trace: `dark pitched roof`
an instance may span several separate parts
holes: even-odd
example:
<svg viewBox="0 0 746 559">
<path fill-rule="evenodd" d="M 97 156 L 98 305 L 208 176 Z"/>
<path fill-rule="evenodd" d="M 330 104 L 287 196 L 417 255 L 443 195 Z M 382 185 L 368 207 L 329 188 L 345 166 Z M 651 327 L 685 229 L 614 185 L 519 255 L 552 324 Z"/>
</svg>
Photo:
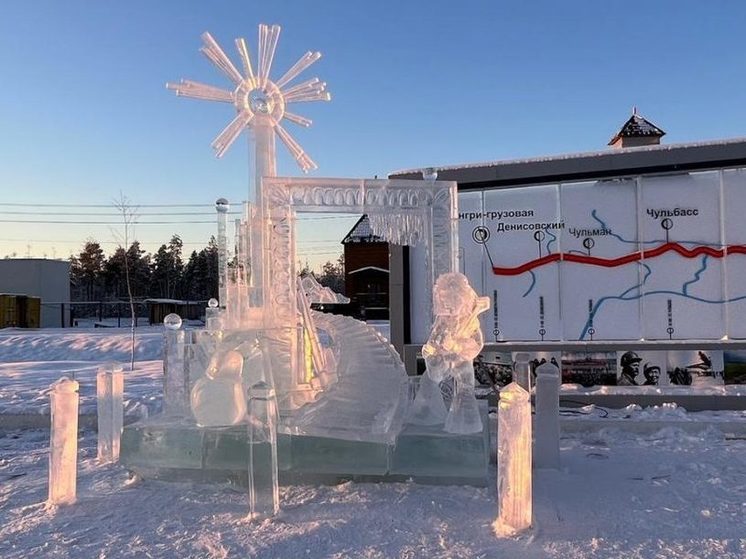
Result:
<svg viewBox="0 0 746 559">
<path fill-rule="evenodd" d="M 665 132 L 640 115 L 635 110 L 632 115 L 612 138 L 607 145 L 613 145 L 619 138 L 640 137 L 662 137 Z"/>
<path fill-rule="evenodd" d="M 366 214 L 364 214 L 347 234 L 342 241 L 342 244 L 368 242 L 383 242 L 382 238 L 373 234 L 372 228 Z"/>
</svg>

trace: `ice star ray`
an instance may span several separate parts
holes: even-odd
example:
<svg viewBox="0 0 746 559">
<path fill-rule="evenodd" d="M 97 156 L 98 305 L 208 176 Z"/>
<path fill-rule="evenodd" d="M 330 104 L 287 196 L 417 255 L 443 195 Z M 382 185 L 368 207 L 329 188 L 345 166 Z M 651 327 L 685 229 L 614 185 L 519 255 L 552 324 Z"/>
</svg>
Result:
<svg viewBox="0 0 746 559">
<path fill-rule="evenodd" d="M 212 142 L 212 146 L 215 150 L 218 158 L 222 157 L 227 150 L 232 144 L 251 120 L 252 116 L 245 113 L 239 113 Z"/>
<path fill-rule="evenodd" d="M 271 68 L 280 32 L 280 26 L 276 25 L 269 26 L 261 23 L 259 35 L 259 58 L 258 67 L 259 87 L 265 87 Z"/>
<path fill-rule="evenodd" d="M 317 78 L 312 78 L 282 91 L 283 95 L 286 97 L 306 90 L 311 91 L 318 91 L 323 90 L 326 84 L 322 82 Z"/>
<path fill-rule="evenodd" d="M 167 83 L 166 87 L 171 90 L 175 91 L 176 95 L 197 99 L 232 103 L 234 101 L 233 92 L 221 89 L 217 87 L 189 80 L 182 80 L 178 83 Z"/>
<path fill-rule="evenodd" d="M 256 84 L 256 80 L 252 66 L 250 54 L 245 39 L 241 38 L 235 39 L 235 41 L 243 66 L 246 77 L 252 84 Z"/>
<path fill-rule="evenodd" d="M 309 157 L 294 138 L 278 123 L 275 128 L 277 133 L 281 140 L 285 145 L 296 160 L 302 171 L 306 173 L 310 170 L 314 170 L 318 168 L 314 161 Z"/>
<path fill-rule="evenodd" d="M 242 83 L 244 79 L 228 57 L 208 31 L 202 34 L 202 39 L 205 45 L 199 49 L 206 57 L 212 61 L 215 66 L 225 73 L 227 77 L 237 85 Z"/>
<path fill-rule="evenodd" d="M 288 103 L 306 102 L 319 101 L 329 101 L 331 97 L 330 93 L 325 91 L 319 91 L 317 92 L 302 92 L 295 94 L 291 96 L 285 96 L 285 102 Z"/>
<path fill-rule="evenodd" d="M 297 114 L 292 113 L 286 110 L 283 117 L 301 126 L 308 127 L 312 124 L 312 120 Z"/>
<path fill-rule="evenodd" d="M 274 83 L 281 89 L 316 61 L 321 57 L 321 53 L 308 51 L 278 80 Z"/>
</svg>

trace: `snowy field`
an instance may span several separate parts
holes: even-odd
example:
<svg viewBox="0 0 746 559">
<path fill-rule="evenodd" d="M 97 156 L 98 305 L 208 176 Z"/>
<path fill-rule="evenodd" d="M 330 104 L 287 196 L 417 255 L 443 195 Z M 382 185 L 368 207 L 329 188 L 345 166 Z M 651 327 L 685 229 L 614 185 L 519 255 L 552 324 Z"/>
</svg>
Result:
<svg viewBox="0 0 746 559">
<path fill-rule="evenodd" d="M 184 558 L 308 557 L 427 558 L 523 557 L 580 558 L 744 558 L 746 553 L 746 415 L 740 412 L 688 413 L 672 406 L 643 410 L 633 406 L 610 414 L 592 406 L 565 417 L 566 430 L 562 440 L 562 471 L 537 471 L 534 484 L 534 529 L 521 537 L 498 540 L 490 527 L 496 516 L 495 477 L 487 488 L 421 486 L 413 484 L 344 484 L 337 486 L 294 486 L 281 488 L 283 512 L 278 519 L 260 524 L 246 522 L 247 500 L 242 489 L 228 486 L 177 484 L 133 479 L 119 466 L 99 467 L 96 462 L 96 437 L 93 431 L 81 430 L 78 504 L 57 510 L 46 509 L 48 433 L 43 429 L 9 428 L 4 417 L 44 413 L 47 405 L 44 389 L 61 374 L 74 374 L 81 383 L 84 410 L 92 411 L 94 371 L 100 362 L 128 360 L 128 333 L 124 330 L 80 330 L 0 331 L 0 558 L 72 557 L 81 558 L 143 557 Z M 128 413 L 133 418 L 160 408 L 160 331 L 145 329 L 138 336 L 136 372 L 125 372 Z M 639 429 L 647 421 L 670 425 L 662 429 Z"/>
</svg>

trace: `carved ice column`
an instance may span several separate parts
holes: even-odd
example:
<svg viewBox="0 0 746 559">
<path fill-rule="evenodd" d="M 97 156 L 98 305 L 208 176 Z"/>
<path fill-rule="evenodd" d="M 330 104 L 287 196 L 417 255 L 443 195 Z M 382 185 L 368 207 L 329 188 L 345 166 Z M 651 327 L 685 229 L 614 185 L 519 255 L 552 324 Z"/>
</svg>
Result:
<svg viewBox="0 0 746 559">
<path fill-rule="evenodd" d="M 529 358 L 530 357 L 528 353 L 521 352 L 515 355 L 515 363 L 514 367 L 513 380 L 527 391 L 531 392 L 531 378 Z"/>
<path fill-rule="evenodd" d="M 228 201 L 224 198 L 219 198 L 215 203 L 217 214 L 217 233 L 218 255 L 219 302 L 220 308 L 225 309 L 227 304 L 227 283 L 228 279 L 227 274 L 228 270 L 227 265 L 227 217 L 230 207 Z"/>
<path fill-rule="evenodd" d="M 185 356 L 187 340 L 187 333 L 181 329 L 182 321 L 178 314 L 172 313 L 164 318 L 165 331 L 164 336 L 164 373 L 163 396 L 163 410 L 166 415 L 182 417 L 186 416 L 190 413 L 189 394 L 190 396 L 189 378 Z"/>
<path fill-rule="evenodd" d="M 74 503 L 76 498 L 78 417 L 79 395 L 78 391 L 79 385 L 77 381 L 63 377 L 54 384 L 50 395 L 51 405 L 51 418 L 48 501 L 49 505 L 61 505 Z"/>
<path fill-rule="evenodd" d="M 249 466 L 248 470 L 250 518 L 266 518 L 279 513 L 279 495 L 277 441 L 278 410 L 275 390 L 269 382 L 261 381 L 252 386 L 248 391 L 249 435 Z"/>
<path fill-rule="evenodd" d="M 250 161 L 248 209 L 249 227 L 249 240 L 251 264 L 251 292 L 252 306 L 262 306 L 266 309 L 268 304 L 263 291 L 265 258 L 271 258 L 271 255 L 264 251 L 264 229 L 266 225 L 265 221 L 269 216 L 265 215 L 263 205 L 263 192 L 262 177 L 276 177 L 276 137 L 274 129 L 266 118 L 260 117 L 249 130 L 250 146 L 249 153 Z"/>
<path fill-rule="evenodd" d="M 120 363 L 109 363 L 99 368 L 97 374 L 97 407 L 98 433 L 97 458 L 100 463 L 115 463 L 119 460 L 120 448 L 120 440 L 123 427 L 123 369 Z"/>
<path fill-rule="evenodd" d="M 221 322 L 219 301 L 213 298 L 208 300 L 208 305 L 205 311 L 205 322 L 207 331 L 214 332 L 221 329 Z"/>
<path fill-rule="evenodd" d="M 531 411 L 529 393 L 517 383 L 513 382 L 501 390 L 498 408 L 498 450 L 497 454 L 498 472 L 498 518 L 493 526 L 497 536 L 512 535 L 529 528 L 532 522 L 532 466 L 531 449 L 532 445 L 531 422 Z"/>
<path fill-rule="evenodd" d="M 559 399 L 560 373 L 558 368 L 553 363 L 546 363 L 536 368 L 535 411 L 535 456 L 534 463 L 536 468 L 560 469 L 560 454 L 559 445 L 560 435 L 559 412 Z"/>
</svg>

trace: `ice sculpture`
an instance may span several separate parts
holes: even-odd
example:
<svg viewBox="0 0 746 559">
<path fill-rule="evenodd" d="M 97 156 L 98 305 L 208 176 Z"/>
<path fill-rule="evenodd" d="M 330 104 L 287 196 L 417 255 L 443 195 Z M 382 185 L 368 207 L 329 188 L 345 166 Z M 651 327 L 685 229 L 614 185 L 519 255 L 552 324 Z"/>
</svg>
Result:
<svg viewBox="0 0 746 559">
<path fill-rule="evenodd" d="M 229 202 L 224 198 L 220 198 L 215 201 L 215 206 L 218 218 L 217 223 L 218 266 L 219 305 L 224 309 L 227 301 L 227 217 L 230 208 Z"/>
<path fill-rule="evenodd" d="M 120 450 L 120 439 L 123 427 L 123 366 L 118 363 L 108 363 L 98 369 L 96 378 L 98 434 L 97 456 L 99 463 L 114 463 L 118 461 Z"/>
<path fill-rule="evenodd" d="M 49 505 L 61 505 L 74 503 L 76 499 L 77 465 L 78 414 L 79 398 L 79 383 L 67 377 L 63 377 L 52 385 L 50 394 L 51 406 L 51 418 L 48 501 Z"/>
<path fill-rule="evenodd" d="M 276 395 L 271 382 L 261 381 L 251 386 L 248 392 L 249 422 L 249 468 L 248 472 L 249 510 L 251 519 L 271 517 L 279 512 L 279 495 L 277 429 L 279 420 Z"/>
<path fill-rule="evenodd" d="M 436 278 L 457 268 L 457 222 L 456 183 L 408 180 L 283 178 L 276 176 L 275 138 L 278 134 L 305 172 L 316 166 L 280 125 L 282 119 L 305 125 L 311 122 L 286 111 L 291 102 L 329 99 L 324 84 L 315 79 L 293 85 L 292 81 L 320 55 L 309 52 L 281 78 L 271 82 L 269 74 L 280 27 L 261 25 L 256 72 L 244 40 L 237 40 L 242 69 L 238 70 L 209 34 L 203 35 L 203 53 L 234 83 L 226 90 L 188 81 L 168 86 L 179 95 L 225 102 L 237 115 L 212 144 L 220 157 L 246 127 L 250 142 L 250 171 L 249 199 L 235 223 L 235 251 L 228 252 L 228 200 L 216 200 L 219 261 L 219 305 L 206 309 L 207 329 L 188 331 L 183 340 L 172 338 L 168 362 L 175 365 L 185 358 L 181 378 L 167 369 L 167 378 L 190 382 L 191 408 L 179 418 L 169 410 L 181 402 L 179 387 L 167 384 L 166 412 L 171 414 L 141 428 L 141 445 L 133 451 L 186 446 L 204 440 L 207 428 L 247 423 L 247 428 L 207 430 L 210 437 L 232 436 L 233 444 L 251 444 L 255 513 L 276 509 L 276 487 L 260 476 L 275 471 L 272 456 L 264 454 L 278 419 L 266 408 L 279 408 L 283 435 L 289 437 L 292 468 L 324 468 L 328 471 L 357 474 L 385 471 L 398 441 L 409 404 L 407 373 L 394 347 L 370 325 L 352 318 L 317 312 L 309 307 L 312 300 L 341 302 L 341 298 L 306 282 L 307 289 L 298 286 L 295 225 L 298 212 L 367 214 L 386 241 L 421 245 L 421 285 L 429 293 Z M 452 407 L 453 417 L 470 416 L 479 420 L 468 381 L 459 383 L 462 398 Z M 200 469 L 219 468 L 206 447 L 192 447 L 188 454 Z M 195 431 L 192 440 L 151 434 Z M 431 301 L 421 304 L 422 314 L 431 317 Z M 261 504 L 259 494 L 272 494 L 271 505 Z M 169 458 L 164 467 L 178 469 L 182 466 Z M 447 412 L 441 398 L 441 425 L 446 421 Z M 416 332 L 416 342 L 423 342 L 427 332 Z M 474 450 L 474 462 L 481 462 L 482 450 Z M 461 437 L 447 437 L 457 446 Z M 439 443 L 446 437 L 436 432 Z M 432 435 L 425 430 L 416 437 Z M 234 437 L 243 430 L 247 437 Z"/>
<path fill-rule="evenodd" d="M 559 438 L 560 440 L 559 405 L 560 371 L 553 363 L 545 363 L 536 368 L 535 411 L 535 440 L 534 463 L 536 468 L 558 469 L 560 464 Z"/>
<path fill-rule="evenodd" d="M 334 291 L 330 288 L 321 285 L 312 274 L 308 274 L 301 278 L 300 283 L 308 303 L 333 304 L 346 304 L 350 302 L 349 298 Z"/>
<path fill-rule="evenodd" d="M 532 522 L 532 439 L 530 394 L 514 381 L 500 391 L 500 398 L 498 408 L 498 445 L 497 454 L 498 476 L 498 518 L 492 526 L 499 537 L 513 535 L 530 527 Z"/>
<path fill-rule="evenodd" d="M 246 410 L 245 397 L 242 384 L 243 355 L 237 351 L 232 350 L 224 353 L 220 352 L 215 353 L 206 372 L 205 376 L 196 381 L 191 392 L 191 408 L 198 425 L 206 427 L 236 425 L 246 418 Z"/>
<path fill-rule="evenodd" d="M 220 311 L 218 299 L 212 298 L 208 300 L 208 305 L 205 311 L 205 323 L 207 331 L 216 331 L 220 330 Z"/>
<path fill-rule="evenodd" d="M 489 297 L 478 297 L 463 274 L 452 272 L 438 276 L 433 292 L 433 300 L 435 319 L 428 342 L 423 347 L 422 352 L 426 365 L 426 371 L 414 402 L 410 422 L 422 424 L 435 424 L 443 414 L 443 402 L 437 384 L 449 377 L 453 377 L 454 391 L 450 409 L 445 418 L 445 428 L 446 432 L 467 434 L 481 431 L 483 426 L 476 399 L 473 361 L 482 349 L 484 342 L 478 316 L 489 308 L 490 302 Z"/>
<path fill-rule="evenodd" d="M 515 360 L 513 376 L 513 380 L 529 392 L 531 391 L 531 385 L 530 356 L 528 353 L 520 352 L 515 355 Z"/>
<path fill-rule="evenodd" d="M 188 414 L 189 386 L 188 363 L 185 359 L 186 346 L 189 342 L 187 331 L 181 330 L 182 320 L 178 314 L 172 313 L 164 317 L 164 372 L 163 403 L 164 413 L 174 416 L 184 416 Z"/>
</svg>

